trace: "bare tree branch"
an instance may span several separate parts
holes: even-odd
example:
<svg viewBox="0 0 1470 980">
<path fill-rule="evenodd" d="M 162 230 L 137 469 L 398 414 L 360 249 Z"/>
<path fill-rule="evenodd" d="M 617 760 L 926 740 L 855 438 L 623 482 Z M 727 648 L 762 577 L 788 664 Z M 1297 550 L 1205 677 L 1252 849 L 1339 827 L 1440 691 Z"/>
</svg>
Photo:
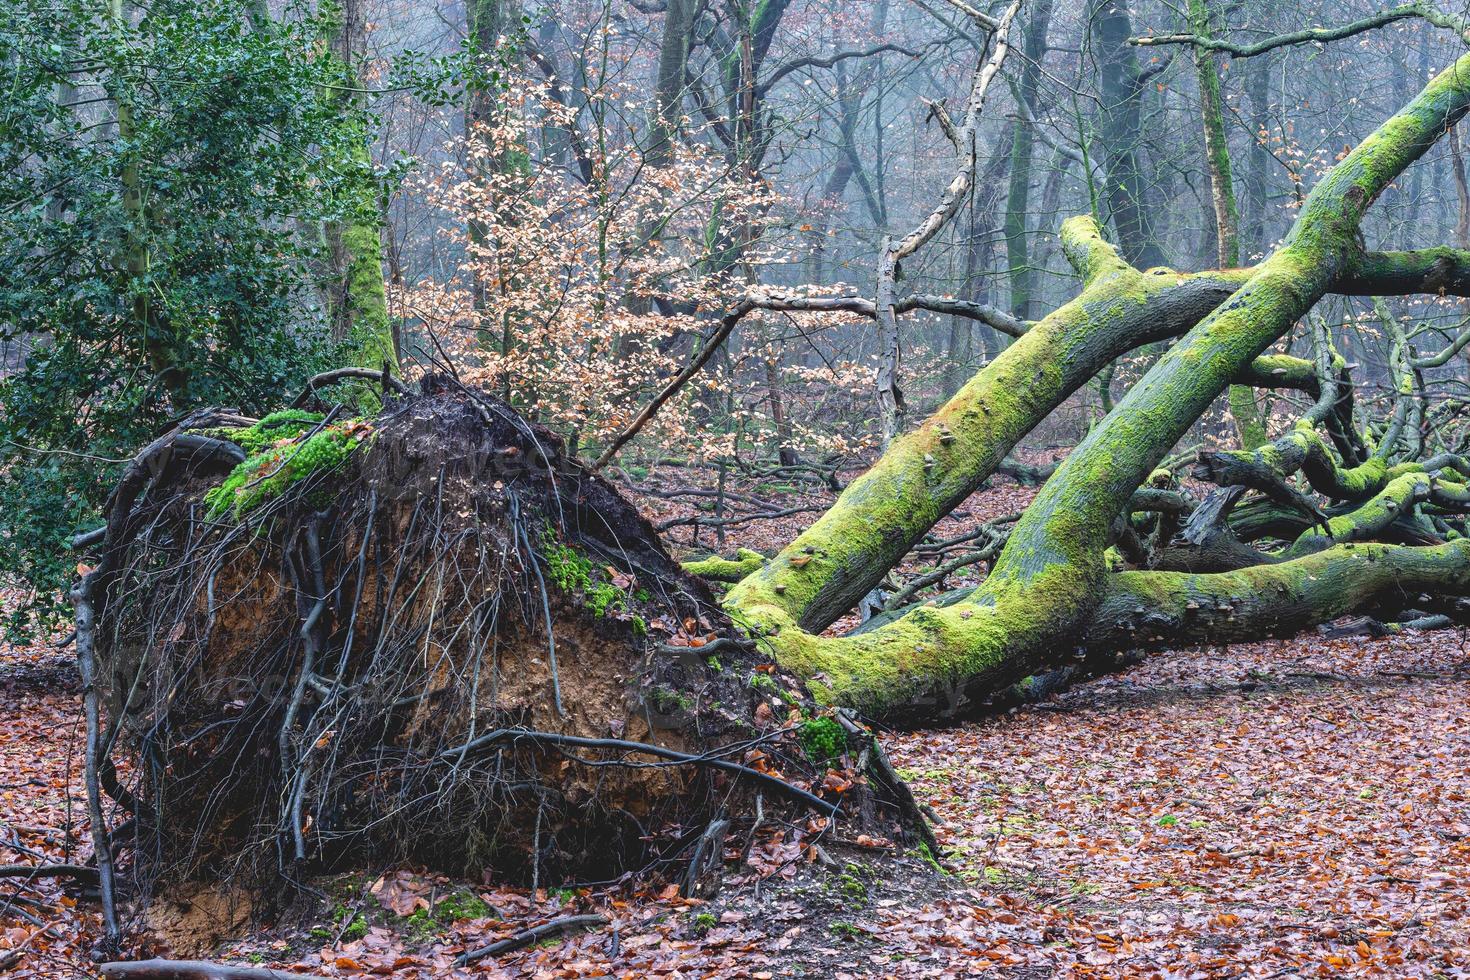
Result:
<svg viewBox="0 0 1470 980">
<path fill-rule="evenodd" d="M 1001 23 L 1007 22 L 1008 18 L 1014 15 L 1014 6 L 999 20 L 960 0 L 944 0 L 949 4 L 984 27 L 991 30 L 997 30 Z"/>
<path fill-rule="evenodd" d="M 880 256 L 876 279 L 875 304 L 884 341 L 882 358 L 875 378 L 880 408 L 883 441 L 885 446 L 897 433 L 904 404 L 898 378 L 901 350 L 894 295 L 900 262 L 928 243 L 957 213 L 973 183 L 977 156 L 977 129 L 987 92 L 1009 53 L 1009 33 L 1011 25 L 1022 4 L 1022 0 L 1014 0 L 994 27 L 995 49 L 989 58 L 977 64 L 964 119 L 955 142 L 958 159 L 955 174 L 930 213 L 911 231 L 898 241 L 886 241 Z M 980 23 L 988 26 L 989 18 L 957 0 L 949 0 Z"/>
<path fill-rule="evenodd" d="M 912 57 L 919 57 L 920 53 L 904 46 L 892 43 L 884 43 L 862 50 L 852 50 L 838 52 L 828 57 L 805 57 L 794 59 L 777 67 L 767 79 L 757 87 L 758 97 L 762 97 L 775 85 L 790 74 L 803 68 L 830 68 L 845 60 L 866 58 L 885 52 L 896 52 Z"/>
<path fill-rule="evenodd" d="M 1139 46 L 1150 46 L 1183 44 L 1228 53 L 1237 57 L 1252 57 L 1282 47 L 1308 43 L 1324 43 L 1346 38 L 1405 19 L 1420 18 L 1436 26 L 1453 30 L 1464 36 L 1470 27 L 1463 18 L 1446 14 L 1424 0 L 1400 5 L 1347 24 L 1329 28 L 1309 28 L 1274 36 L 1255 43 L 1243 45 L 1190 33 L 1130 38 L 1130 43 Z"/>
</svg>

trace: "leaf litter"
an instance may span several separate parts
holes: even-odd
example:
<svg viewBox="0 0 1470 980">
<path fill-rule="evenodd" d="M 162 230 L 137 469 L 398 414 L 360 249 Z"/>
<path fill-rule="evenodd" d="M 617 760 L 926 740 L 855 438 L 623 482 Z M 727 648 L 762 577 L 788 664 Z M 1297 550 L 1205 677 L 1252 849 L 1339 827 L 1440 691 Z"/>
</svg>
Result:
<svg viewBox="0 0 1470 980">
<path fill-rule="evenodd" d="M 309 902 L 208 951 L 212 959 L 338 976 L 562 978 L 1017 977 L 1261 978 L 1343 976 L 1470 978 L 1470 645 L 1461 631 L 1446 631 L 1332 639 L 1311 632 L 1289 640 L 1162 652 L 1121 673 L 1083 683 L 1048 699 L 963 725 L 886 736 L 892 760 L 936 819 L 946 870 L 880 845 L 810 847 L 812 834 L 779 826 L 762 828 L 749 843 L 748 864 L 734 871 L 747 842 L 737 835 L 725 842 L 728 873 L 716 898 L 694 901 L 661 880 L 536 891 L 400 868 L 317 881 L 331 901 Z M 0 840 L 8 862 L 81 861 L 91 857 L 78 753 L 82 734 L 75 669 L 56 638 L 32 647 L 0 647 Z M 0 968 L 17 977 L 88 977 L 100 923 L 87 893 L 65 879 L 0 879 Z M 557 937 L 473 966 L 455 967 L 458 954 L 558 918 L 589 911 L 608 918 L 604 927 Z M 960 514 L 940 531 L 954 533 L 1027 501 L 1029 489 L 1006 485 L 986 513 Z M 747 527 L 741 545 L 777 540 L 792 530 L 770 520 Z M 139 940 L 135 955 L 175 953 L 154 936 Z M 678 513 L 664 500 L 649 509 Z"/>
</svg>

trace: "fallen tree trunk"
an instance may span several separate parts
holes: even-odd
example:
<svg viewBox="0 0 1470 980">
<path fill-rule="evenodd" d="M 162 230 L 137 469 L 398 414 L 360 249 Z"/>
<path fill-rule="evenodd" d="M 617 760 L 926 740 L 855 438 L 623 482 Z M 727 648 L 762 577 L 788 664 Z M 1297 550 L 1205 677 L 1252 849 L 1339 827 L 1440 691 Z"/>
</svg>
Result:
<svg viewBox="0 0 1470 980">
<path fill-rule="evenodd" d="M 1417 547 L 1377 543 L 1347 544 L 1279 564 L 1266 564 L 1234 571 L 1199 575 L 1179 572 L 1122 572 L 1109 577 L 1106 593 L 1094 613 L 1087 642 L 1112 649 L 1229 642 L 1291 635 L 1303 629 L 1371 606 L 1382 599 L 1397 600 L 1400 607 L 1412 604 L 1419 593 L 1470 595 L 1470 540 L 1462 538 L 1442 545 Z"/>
<path fill-rule="evenodd" d="M 256 968 L 196 961 L 151 959 L 136 961 L 116 961 L 103 964 L 100 969 L 101 976 L 107 980 L 328 980 L 321 976 L 267 968 Z"/>
<path fill-rule="evenodd" d="M 1378 195 L 1470 109 L 1470 56 L 1430 82 L 1421 94 L 1348 155 L 1313 188 L 1281 248 L 1256 267 L 1185 275 L 1166 270 L 1139 272 L 1118 257 L 1087 219 L 1075 219 L 1062 230 L 1068 254 L 1084 280 L 1080 297 L 1033 325 L 918 430 L 896 441 L 868 472 L 853 481 L 830 511 L 780 553 L 731 588 L 724 602 L 782 664 L 811 681 L 818 699 L 889 719 L 922 722 L 957 713 L 1037 671 L 1064 665 L 1081 653 L 1085 636 L 1117 634 L 1111 611 L 1099 622 L 1099 602 L 1125 586 L 1114 581 L 1107 555 L 1136 490 L 1228 386 L 1298 365 L 1256 361 L 1327 293 L 1463 292 L 1470 254 L 1448 250 L 1367 254 L 1359 241 L 1360 220 Z M 875 586 L 912 546 L 988 477 L 1017 441 L 1093 375 L 1133 346 L 1184 333 L 1056 470 L 1013 528 L 985 583 L 956 602 L 918 606 L 878 627 L 842 636 L 821 632 Z M 1361 499 L 1382 491 L 1391 477 L 1427 472 L 1426 461 L 1390 469 L 1399 414 L 1376 457 L 1342 467 L 1310 426 L 1342 415 L 1336 394 L 1287 441 L 1297 447 L 1278 473 L 1265 464 L 1283 461 L 1280 446 L 1263 447 L 1250 462 L 1268 490 L 1295 469 L 1309 467 L 1312 486 Z M 1220 578 L 1133 571 L 1125 589 L 1155 595 L 1148 608 L 1233 586 L 1255 568 Z M 1365 538 L 1388 530 L 1387 512 L 1430 495 L 1422 481 L 1405 479 L 1380 506 L 1333 523 L 1312 512 L 1328 543 L 1336 533 Z M 1443 589 L 1466 588 L 1459 567 L 1470 555 L 1457 547 L 1439 555 L 1381 555 L 1385 567 L 1432 569 Z M 1301 626 L 1343 610 L 1341 601 L 1310 601 L 1278 618 Z M 1359 558 L 1332 547 L 1313 556 L 1318 563 L 1357 565 Z M 1261 562 L 1306 554 L 1325 543 L 1307 536 L 1288 555 L 1261 555 Z M 1366 601 L 1383 599 L 1381 582 L 1343 593 Z M 1242 618 L 1266 633 L 1279 627 L 1269 612 Z M 1327 374 L 1312 387 L 1334 393 L 1340 379 Z M 1437 493 L 1445 501 L 1465 496 L 1456 486 Z"/>
</svg>

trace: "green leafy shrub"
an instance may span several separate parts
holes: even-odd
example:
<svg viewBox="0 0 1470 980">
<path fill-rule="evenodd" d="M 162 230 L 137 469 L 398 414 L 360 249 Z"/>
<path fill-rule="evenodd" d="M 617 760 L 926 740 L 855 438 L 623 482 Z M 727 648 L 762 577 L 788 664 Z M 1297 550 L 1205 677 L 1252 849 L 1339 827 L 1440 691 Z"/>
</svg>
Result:
<svg viewBox="0 0 1470 980">
<path fill-rule="evenodd" d="M 297 3 L 267 26 L 251 24 L 249 4 L 216 0 L 146 5 L 143 18 L 114 19 L 108 5 L 14 0 L 0 5 L 0 81 L 6 94 L 0 166 L 0 334 L 27 352 L 0 380 L 0 567 L 7 581 L 33 591 L 34 599 L 11 610 L 10 633 L 21 638 L 64 618 L 78 556 L 67 551 L 67 539 L 100 523 L 98 511 L 128 458 L 174 420 L 198 406 L 228 405 L 255 416 L 289 402 L 307 376 L 345 363 L 314 298 L 320 276 L 323 222 L 356 211 L 373 215 L 385 189 L 372 160 L 356 151 L 367 123 L 368 103 L 345 102 L 334 88 L 341 71 L 319 51 L 330 20 Z M 99 139 L 98 120 L 116 116 L 91 93 L 130 93 L 131 132 Z M 146 209 L 141 215 L 121 191 L 119 175 L 130 168 L 140 177 Z M 123 246 L 144 252 L 144 263 L 119 261 Z M 63 86 L 75 86 L 85 97 L 58 99 Z"/>
</svg>

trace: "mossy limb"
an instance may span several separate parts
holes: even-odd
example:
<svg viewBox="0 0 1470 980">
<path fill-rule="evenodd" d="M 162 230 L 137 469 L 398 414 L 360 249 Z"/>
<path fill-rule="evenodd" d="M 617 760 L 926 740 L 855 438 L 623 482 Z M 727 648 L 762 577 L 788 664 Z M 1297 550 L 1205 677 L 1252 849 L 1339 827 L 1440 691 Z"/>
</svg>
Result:
<svg viewBox="0 0 1470 980">
<path fill-rule="evenodd" d="M 698 577 L 713 581 L 735 583 L 764 566 L 767 561 L 765 556 L 750 549 L 739 548 L 735 560 L 728 559 L 715 555 L 707 558 L 687 561 L 682 563 L 684 570 Z"/>
<path fill-rule="evenodd" d="M 1290 561 L 1213 574 L 1150 571 L 1121 573 L 1108 578 L 1105 595 L 1086 631 L 1089 643 L 1114 648 L 1161 646 L 1187 639 L 1190 643 L 1223 643 L 1293 633 L 1304 627 L 1349 613 L 1382 596 L 1416 589 L 1451 595 L 1470 595 L 1470 539 L 1460 539 L 1436 546 L 1418 547 L 1377 543 L 1344 543 Z"/>
</svg>

